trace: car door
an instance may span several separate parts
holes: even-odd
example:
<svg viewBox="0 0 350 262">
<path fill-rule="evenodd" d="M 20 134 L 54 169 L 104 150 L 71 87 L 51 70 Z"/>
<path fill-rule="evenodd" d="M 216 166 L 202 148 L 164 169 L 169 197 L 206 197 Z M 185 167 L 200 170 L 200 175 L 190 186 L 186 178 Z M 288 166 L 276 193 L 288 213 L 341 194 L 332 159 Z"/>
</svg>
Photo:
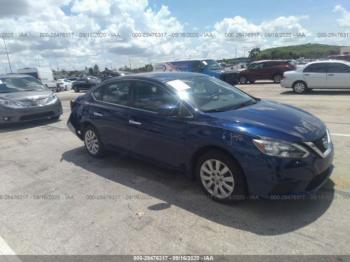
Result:
<svg viewBox="0 0 350 262">
<path fill-rule="evenodd" d="M 166 87 L 152 82 L 144 81 L 134 81 L 132 85 L 133 93 L 133 100 L 132 105 L 133 109 L 130 109 L 128 134 L 130 138 L 130 149 L 135 153 L 171 166 L 178 167 L 184 162 L 186 149 L 185 146 L 186 118 L 174 116 L 167 116 L 160 114 L 160 109 L 165 106 L 179 103 L 176 97 L 168 91 Z"/>
<path fill-rule="evenodd" d="M 108 147 L 112 147 L 118 149 L 128 149 L 129 145 L 127 129 L 129 117 L 128 116 L 128 106 L 130 103 L 130 98 L 131 90 L 129 81 L 116 81 L 114 82 L 106 83 L 92 92 L 94 100 L 90 107 L 90 117 L 93 123 L 96 127 L 100 135 L 102 142 Z"/>
<path fill-rule="evenodd" d="M 248 68 L 248 79 L 252 80 L 256 80 L 263 79 L 263 63 L 254 63 L 256 64 L 251 64 Z"/>
<path fill-rule="evenodd" d="M 309 88 L 325 88 L 327 85 L 327 63 L 315 63 L 309 65 L 304 68 L 303 73 L 303 78 L 307 84 Z"/>
<path fill-rule="evenodd" d="M 335 63 L 329 63 L 328 65 L 327 80 L 327 88 L 350 88 L 350 68 L 348 65 L 341 63 L 333 62 Z"/>
<path fill-rule="evenodd" d="M 274 62 L 266 62 L 261 64 L 263 65 L 263 66 L 260 72 L 260 79 L 272 79 L 273 75 L 273 72 L 272 72 L 274 68 Z"/>
</svg>

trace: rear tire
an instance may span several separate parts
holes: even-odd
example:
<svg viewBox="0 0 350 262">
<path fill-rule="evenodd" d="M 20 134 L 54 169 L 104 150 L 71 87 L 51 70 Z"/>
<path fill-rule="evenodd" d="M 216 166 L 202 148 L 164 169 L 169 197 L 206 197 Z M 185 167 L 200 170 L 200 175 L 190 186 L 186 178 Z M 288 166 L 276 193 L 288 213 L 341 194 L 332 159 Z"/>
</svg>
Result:
<svg viewBox="0 0 350 262">
<path fill-rule="evenodd" d="M 204 192 L 215 201 L 224 202 L 238 200 L 242 200 L 246 198 L 246 192 L 247 194 L 245 179 L 243 174 L 239 166 L 233 158 L 227 154 L 219 150 L 211 150 L 200 156 L 196 164 L 195 172 L 197 180 Z"/>
<path fill-rule="evenodd" d="M 280 83 L 282 79 L 282 75 L 278 74 L 277 74 L 273 76 L 273 79 L 274 83 Z"/>
<path fill-rule="evenodd" d="M 99 158 L 105 156 L 106 152 L 106 151 L 102 143 L 98 133 L 96 129 L 93 127 L 89 125 L 84 130 L 84 136 L 83 134 L 84 144 L 87 151 L 92 157 Z"/>
</svg>

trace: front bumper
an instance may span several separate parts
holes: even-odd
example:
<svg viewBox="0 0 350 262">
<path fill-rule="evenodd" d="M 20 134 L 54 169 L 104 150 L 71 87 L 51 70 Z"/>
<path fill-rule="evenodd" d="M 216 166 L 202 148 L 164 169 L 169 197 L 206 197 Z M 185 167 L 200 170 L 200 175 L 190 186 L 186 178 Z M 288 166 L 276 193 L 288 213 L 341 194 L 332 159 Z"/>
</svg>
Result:
<svg viewBox="0 0 350 262">
<path fill-rule="evenodd" d="M 285 78 L 283 78 L 280 83 L 281 87 L 288 88 L 292 88 L 293 82 L 289 80 L 288 80 Z"/>
<path fill-rule="evenodd" d="M 310 155 L 304 159 L 285 159 L 270 157 L 263 155 L 258 156 L 254 155 L 249 157 L 245 156 L 245 160 L 249 160 L 243 162 L 242 169 L 246 175 L 250 197 L 264 197 L 269 198 L 277 196 L 285 196 L 306 195 L 314 193 L 320 189 L 327 182 L 333 171 L 333 165 L 334 151 L 333 146 L 331 151 L 324 159 L 311 151 Z M 254 166 L 250 164 L 254 162 Z"/>
<path fill-rule="evenodd" d="M 38 120 L 42 120 L 56 118 L 60 116 L 63 112 L 61 102 L 58 100 L 55 104 L 50 105 L 31 107 L 20 109 L 16 109 L 1 107 L 0 112 L 0 124 L 4 124 L 21 123 L 34 121 Z"/>
</svg>

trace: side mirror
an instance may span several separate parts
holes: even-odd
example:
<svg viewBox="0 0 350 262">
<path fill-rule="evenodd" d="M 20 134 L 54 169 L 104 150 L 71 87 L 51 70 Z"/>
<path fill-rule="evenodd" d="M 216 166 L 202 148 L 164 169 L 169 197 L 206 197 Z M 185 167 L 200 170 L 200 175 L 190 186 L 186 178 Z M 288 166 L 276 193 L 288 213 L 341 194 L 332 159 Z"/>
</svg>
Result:
<svg viewBox="0 0 350 262">
<path fill-rule="evenodd" d="M 163 116 L 178 116 L 180 108 L 180 104 L 163 104 L 159 110 L 159 114 Z"/>
</svg>

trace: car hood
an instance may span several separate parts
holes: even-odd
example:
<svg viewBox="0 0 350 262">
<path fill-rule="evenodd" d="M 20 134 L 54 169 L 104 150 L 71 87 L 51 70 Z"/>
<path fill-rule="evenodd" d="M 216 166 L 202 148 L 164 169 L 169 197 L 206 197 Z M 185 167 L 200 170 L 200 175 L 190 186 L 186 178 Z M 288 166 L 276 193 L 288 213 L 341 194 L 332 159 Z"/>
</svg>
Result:
<svg viewBox="0 0 350 262">
<path fill-rule="evenodd" d="M 295 107 L 266 100 L 260 100 L 255 104 L 238 109 L 216 113 L 210 113 L 210 115 L 218 121 L 220 125 L 230 129 L 234 129 L 242 133 L 246 133 L 252 136 L 261 137 L 265 137 L 294 142 L 298 142 L 313 141 L 323 136 L 326 131 L 326 126 L 321 120 L 309 113 Z"/>
<path fill-rule="evenodd" d="M 20 92 L 4 93 L 0 93 L 0 98 L 16 101 L 31 100 L 38 100 L 49 97 L 49 96 L 53 94 L 51 91 L 47 90 L 42 90 L 44 91 L 32 91 Z"/>
</svg>

